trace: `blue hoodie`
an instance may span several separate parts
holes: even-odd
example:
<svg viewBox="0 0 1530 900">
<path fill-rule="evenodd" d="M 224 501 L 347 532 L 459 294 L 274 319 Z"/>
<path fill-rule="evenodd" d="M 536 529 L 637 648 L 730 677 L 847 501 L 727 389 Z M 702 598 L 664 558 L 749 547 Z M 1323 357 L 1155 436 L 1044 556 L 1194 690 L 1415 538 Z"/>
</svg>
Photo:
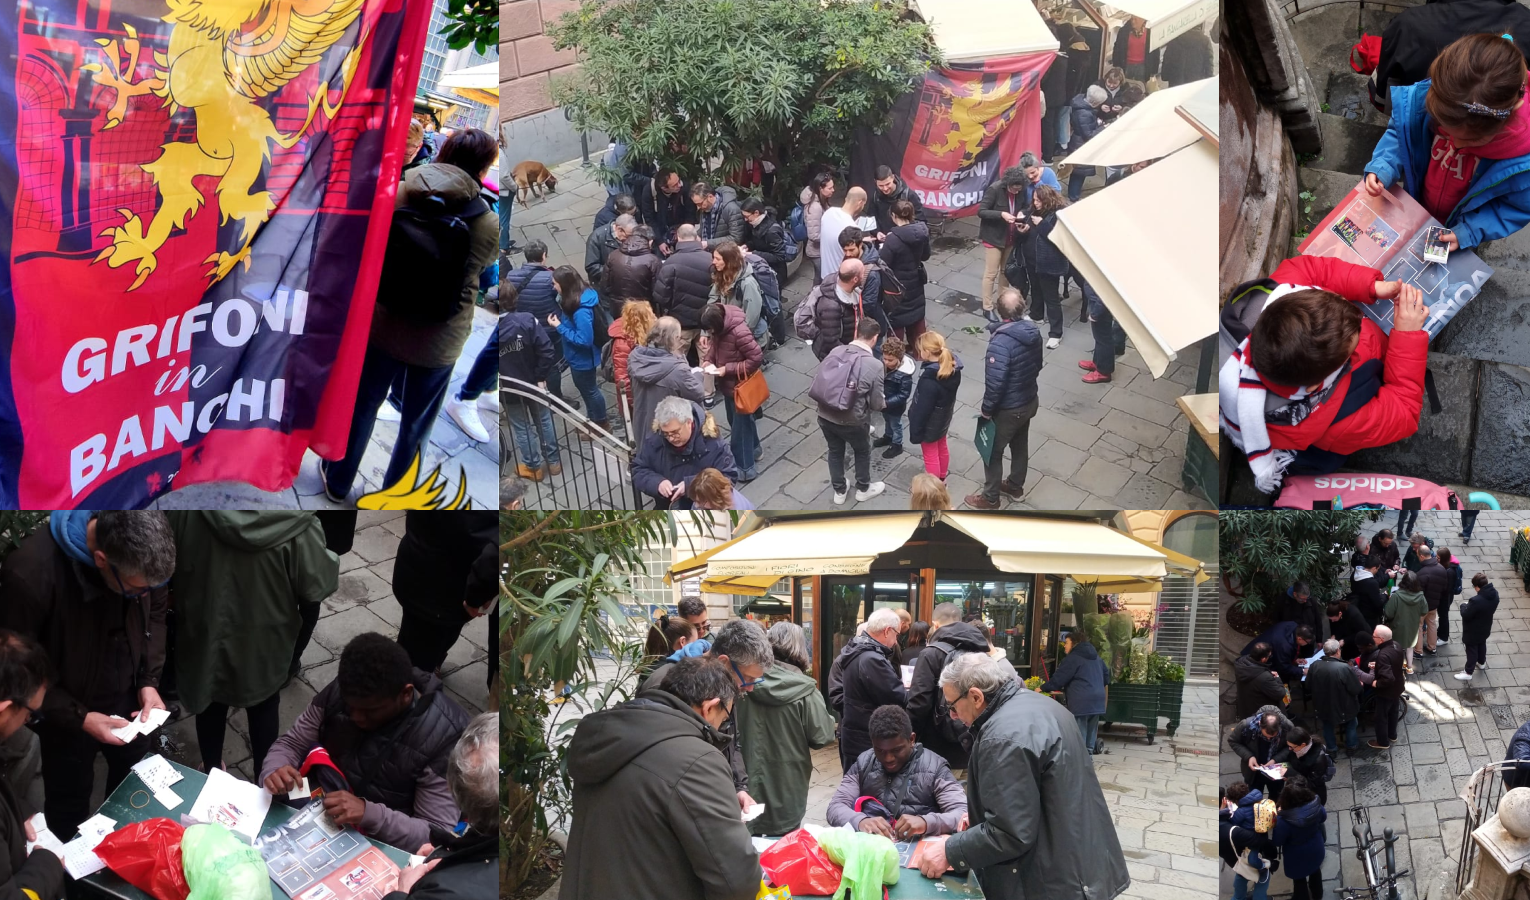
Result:
<svg viewBox="0 0 1530 900">
<path fill-rule="evenodd" d="M 1468 248 L 1515 233 L 1530 222 L 1530 155 L 1504 159 L 1481 158 L 1465 196 L 1443 223 L 1455 233 L 1461 248 Z M 1409 196 L 1418 197 L 1423 193 L 1426 170 L 1431 160 L 1431 146 L 1436 124 L 1426 111 L 1424 100 L 1431 81 L 1425 80 L 1412 85 L 1391 87 L 1392 114 L 1387 130 L 1377 144 L 1365 171 L 1376 175 L 1384 184 L 1391 185 L 1400 179 Z"/>
<path fill-rule="evenodd" d="M 564 342 L 564 355 L 571 370 L 590 371 L 599 367 L 600 352 L 594 342 L 595 308 L 599 301 L 597 292 L 591 288 L 586 288 L 581 295 L 579 306 L 572 315 L 561 316 L 557 330 Z"/>
<path fill-rule="evenodd" d="M 690 642 L 667 657 L 668 661 L 677 662 L 684 658 L 702 656 L 706 654 L 711 648 L 711 642 L 707 639 L 699 639 Z"/>
<path fill-rule="evenodd" d="M 54 510 L 49 517 L 49 528 L 55 543 L 71 558 L 83 564 L 94 567 L 95 563 L 86 538 L 88 525 L 96 511 L 86 510 Z"/>
</svg>

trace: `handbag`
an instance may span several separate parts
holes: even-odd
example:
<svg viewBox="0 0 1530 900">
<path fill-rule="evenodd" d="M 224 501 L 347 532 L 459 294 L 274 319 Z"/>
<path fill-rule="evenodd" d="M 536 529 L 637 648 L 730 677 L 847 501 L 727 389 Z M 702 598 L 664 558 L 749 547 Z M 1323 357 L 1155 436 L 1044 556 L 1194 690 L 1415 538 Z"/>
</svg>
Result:
<svg viewBox="0 0 1530 900">
<path fill-rule="evenodd" d="M 762 371 L 756 370 L 739 379 L 733 390 L 734 407 L 738 414 L 751 414 L 759 410 L 770 395 L 769 387 Z"/>
<path fill-rule="evenodd" d="M 1253 848 L 1244 848 L 1240 853 L 1237 861 L 1233 867 L 1235 873 L 1253 884 L 1262 883 L 1269 876 L 1267 867 L 1257 866 L 1249 859 Z M 1233 831 L 1238 830 L 1235 825 Z"/>
<path fill-rule="evenodd" d="M 995 450 L 996 424 L 993 419 L 986 419 L 979 417 L 978 423 L 974 438 L 974 443 L 985 465 L 990 463 Z"/>
</svg>

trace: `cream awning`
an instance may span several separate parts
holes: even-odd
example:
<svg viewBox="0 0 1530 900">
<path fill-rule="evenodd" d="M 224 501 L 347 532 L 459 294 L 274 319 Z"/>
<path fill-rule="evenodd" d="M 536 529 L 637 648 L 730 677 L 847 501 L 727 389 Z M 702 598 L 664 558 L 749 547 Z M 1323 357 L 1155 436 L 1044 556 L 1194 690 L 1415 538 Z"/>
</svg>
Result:
<svg viewBox="0 0 1530 900">
<path fill-rule="evenodd" d="M 443 74 L 438 83 L 439 89 L 449 89 L 459 96 L 490 106 L 497 106 L 499 102 L 499 63 L 496 61 Z"/>
<path fill-rule="evenodd" d="M 930 26 L 936 44 L 949 62 L 964 62 L 1043 51 L 1057 51 L 1059 44 L 1030 0 L 1000 4 L 992 0 L 915 0 L 914 5 Z"/>
<path fill-rule="evenodd" d="M 984 515 L 948 512 L 941 515 L 941 520 L 984 544 L 996 568 L 1006 572 L 1071 574 L 1078 581 L 1091 581 L 1103 576 L 1128 576 L 1134 579 L 1161 579 L 1168 570 L 1166 554 L 1114 529 L 1093 522 L 1053 519 Z"/>
<path fill-rule="evenodd" d="M 922 520 L 922 513 L 895 513 L 862 517 L 779 521 L 713 550 L 706 564 L 708 580 L 766 576 L 772 580 L 785 576 L 866 574 L 877 556 L 898 549 L 907 541 Z"/>
<path fill-rule="evenodd" d="M 1214 110 L 1217 101 L 1218 81 L 1215 77 L 1155 91 L 1064 160 L 1064 164 L 1123 166 L 1142 161 L 1166 157 L 1201 140 L 1202 134 L 1178 109 L 1184 107 L 1199 110 L 1208 102 Z"/>
<path fill-rule="evenodd" d="M 700 590 L 706 593 L 737 594 L 751 596 L 765 596 L 778 578 L 774 576 L 760 576 L 726 578 L 708 577 L 703 580 Z M 700 554 L 673 565 L 664 575 L 665 584 L 671 584 L 675 579 L 683 580 L 708 573 L 707 564 L 714 555 L 744 539 L 747 534 L 717 545 Z"/>
<path fill-rule="evenodd" d="M 1207 140 L 1201 140 L 1060 211 L 1050 239 L 1086 278 L 1128 335 L 1155 377 L 1161 377 L 1180 351 L 1215 333 L 1217 326 L 1217 284 L 1218 166 L 1217 148 Z"/>
<path fill-rule="evenodd" d="M 1149 33 L 1149 51 L 1160 49 L 1169 41 L 1217 14 L 1218 0 L 1115 0 L 1108 5 L 1126 16 L 1138 16 L 1144 19 Z"/>
</svg>

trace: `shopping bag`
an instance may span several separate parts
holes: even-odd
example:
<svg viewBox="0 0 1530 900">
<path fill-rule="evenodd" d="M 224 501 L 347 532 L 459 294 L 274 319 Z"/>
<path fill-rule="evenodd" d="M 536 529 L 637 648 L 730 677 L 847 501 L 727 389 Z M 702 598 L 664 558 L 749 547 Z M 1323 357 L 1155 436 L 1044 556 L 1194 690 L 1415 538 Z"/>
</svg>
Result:
<svg viewBox="0 0 1530 900">
<path fill-rule="evenodd" d="M 736 413 L 751 414 L 759 410 L 770 394 L 770 390 L 762 371 L 756 370 L 738 381 L 734 389 L 734 404 Z"/>
<path fill-rule="evenodd" d="M 199 824 L 186 829 L 182 844 L 186 880 L 192 891 L 187 900 L 269 900 L 272 896 L 271 882 L 266 865 L 259 851 L 244 843 L 222 824 Z"/>
<path fill-rule="evenodd" d="M 134 886 L 160 900 L 186 900 L 190 889 L 183 871 L 181 846 L 185 830 L 179 823 L 162 817 L 132 823 L 108 835 L 95 849 L 96 855 L 115 873 Z"/>
<path fill-rule="evenodd" d="M 995 451 L 994 445 L 996 433 L 996 425 L 993 419 L 979 417 L 974 442 L 977 450 L 985 465 L 991 463 L 992 456 Z"/>
<path fill-rule="evenodd" d="M 793 894 L 830 895 L 836 893 L 842 878 L 842 868 L 832 862 L 813 836 L 805 830 L 798 829 L 787 834 L 759 855 L 762 869 L 773 885 L 787 887 Z"/>
</svg>

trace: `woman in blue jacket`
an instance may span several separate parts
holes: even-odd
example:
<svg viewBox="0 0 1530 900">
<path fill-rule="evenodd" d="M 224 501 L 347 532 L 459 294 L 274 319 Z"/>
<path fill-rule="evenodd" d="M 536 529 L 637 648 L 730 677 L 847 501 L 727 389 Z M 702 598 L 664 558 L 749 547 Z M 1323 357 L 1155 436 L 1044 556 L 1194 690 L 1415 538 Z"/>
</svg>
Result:
<svg viewBox="0 0 1530 900">
<path fill-rule="evenodd" d="M 1293 883 L 1292 900 L 1312 900 L 1322 895 L 1321 867 L 1325 856 L 1325 828 L 1326 812 L 1313 791 L 1299 775 L 1289 777 L 1277 801 L 1278 812 L 1273 837 L 1274 843 L 1281 848 L 1286 873 Z"/>
<path fill-rule="evenodd" d="M 1095 752 L 1098 725 L 1100 718 L 1106 711 L 1106 687 L 1110 682 L 1109 671 L 1093 646 L 1081 630 L 1075 630 L 1064 639 L 1067 654 L 1050 679 L 1041 685 L 1041 692 L 1060 690 L 1065 692 L 1066 705 L 1075 718 L 1087 751 L 1091 754 Z"/>
<path fill-rule="evenodd" d="M 596 308 L 599 303 L 598 293 L 585 285 L 583 277 L 572 266 L 560 266 L 554 273 L 554 280 L 558 287 L 560 307 L 567 318 L 553 314 L 547 319 L 561 337 L 571 377 L 585 402 L 589 419 L 600 429 L 610 431 L 606 403 L 598 382 L 600 351 L 596 343 Z M 581 433 L 581 438 L 588 440 L 591 436 Z"/>
</svg>

